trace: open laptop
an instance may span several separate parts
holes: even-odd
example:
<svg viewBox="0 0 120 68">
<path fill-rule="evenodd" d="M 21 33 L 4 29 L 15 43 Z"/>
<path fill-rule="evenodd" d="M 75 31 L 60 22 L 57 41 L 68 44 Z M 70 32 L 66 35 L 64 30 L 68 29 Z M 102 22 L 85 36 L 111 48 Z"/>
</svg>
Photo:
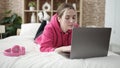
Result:
<svg viewBox="0 0 120 68">
<path fill-rule="evenodd" d="M 109 47 L 109 44 L 111 32 L 111 28 L 75 28 L 73 29 L 72 40 L 72 44 L 71 49 L 70 58 L 74 59 L 75 57 L 75 59 L 84 58 L 99 57 L 107 56 Z"/>
<path fill-rule="evenodd" d="M 72 38 L 71 51 L 70 55 L 68 55 L 66 56 L 70 56 L 71 59 L 76 59 L 87 58 L 96 57 L 100 57 L 107 56 L 109 47 L 109 44 L 111 32 L 111 28 L 82 28 L 78 27 L 80 28 L 74 28 L 73 31 Z"/>
</svg>

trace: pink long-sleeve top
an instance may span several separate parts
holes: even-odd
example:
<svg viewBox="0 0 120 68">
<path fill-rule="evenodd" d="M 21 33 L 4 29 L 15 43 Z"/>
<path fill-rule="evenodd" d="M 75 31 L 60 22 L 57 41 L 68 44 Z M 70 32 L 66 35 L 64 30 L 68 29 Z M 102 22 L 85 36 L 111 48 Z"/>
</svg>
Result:
<svg viewBox="0 0 120 68">
<path fill-rule="evenodd" d="M 62 46 L 67 46 L 71 45 L 71 42 L 72 30 L 69 30 L 65 33 L 61 30 L 60 26 L 57 20 L 57 14 L 53 15 L 55 16 L 52 16 L 51 20 L 45 27 L 43 32 L 40 36 L 35 39 L 35 42 L 40 45 L 40 51 L 43 52 L 50 52 L 56 50 L 54 49 Z"/>
</svg>

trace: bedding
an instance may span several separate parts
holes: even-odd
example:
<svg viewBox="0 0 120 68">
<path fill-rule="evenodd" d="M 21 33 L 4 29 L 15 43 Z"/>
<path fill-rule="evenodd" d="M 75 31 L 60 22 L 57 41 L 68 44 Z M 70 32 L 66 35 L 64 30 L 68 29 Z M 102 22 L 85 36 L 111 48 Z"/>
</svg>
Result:
<svg viewBox="0 0 120 68">
<path fill-rule="evenodd" d="M 51 53 L 44 52 L 40 52 L 39 49 L 38 45 L 34 43 L 34 36 L 30 35 L 24 35 L 24 32 L 23 35 L 17 36 L 12 36 L 4 39 L 0 39 L 0 68 L 120 68 L 120 56 L 110 51 L 108 52 L 108 56 L 104 57 L 99 57 L 84 59 L 70 59 L 63 56 L 55 52 L 49 52 Z M 10 48 L 14 46 L 15 45 L 19 45 L 25 47 L 26 51 L 26 54 L 25 55 L 21 55 L 17 57 L 14 57 L 6 56 L 3 54 L 4 50 Z"/>
<path fill-rule="evenodd" d="M 35 36 L 36 33 L 38 29 L 41 24 L 39 23 L 30 23 L 26 24 L 22 24 L 21 29 L 20 35 L 23 36 Z"/>
</svg>

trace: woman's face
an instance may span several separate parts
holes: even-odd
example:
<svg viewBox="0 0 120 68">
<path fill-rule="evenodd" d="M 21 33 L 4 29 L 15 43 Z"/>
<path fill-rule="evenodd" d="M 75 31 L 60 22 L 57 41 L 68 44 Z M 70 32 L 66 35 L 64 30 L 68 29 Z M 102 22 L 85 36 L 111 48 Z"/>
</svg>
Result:
<svg viewBox="0 0 120 68">
<path fill-rule="evenodd" d="M 66 31 L 73 28 L 74 26 L 75 21 L 76 23 L 76 11 L 72 9 L 65 9 L 65 11 L 60 19 L 60 17 L 58 17 L 58 21 L 60 22 L 60 26 L 63 31 L 63 32 L 67 32 Z"/>
</svg>

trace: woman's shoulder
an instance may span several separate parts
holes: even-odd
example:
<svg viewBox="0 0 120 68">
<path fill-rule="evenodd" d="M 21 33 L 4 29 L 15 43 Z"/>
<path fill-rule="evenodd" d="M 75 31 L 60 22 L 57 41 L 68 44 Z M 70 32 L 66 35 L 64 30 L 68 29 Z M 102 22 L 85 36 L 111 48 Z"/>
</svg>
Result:
<svg viewBox="0 0 120 68">
<path fill-rule="evenodd" d="M 53 28 L 51 23 L 48 23 L 45 27 L 45 29 L 52 29 Z"/>
<path fill-rule="evenodd" d="M 45 26 L 44 30 L 46 31 L 50 31 L 49 32 L 53 31 L 54 28 L 51 23 L 49 23 Z"/>
</svg>

